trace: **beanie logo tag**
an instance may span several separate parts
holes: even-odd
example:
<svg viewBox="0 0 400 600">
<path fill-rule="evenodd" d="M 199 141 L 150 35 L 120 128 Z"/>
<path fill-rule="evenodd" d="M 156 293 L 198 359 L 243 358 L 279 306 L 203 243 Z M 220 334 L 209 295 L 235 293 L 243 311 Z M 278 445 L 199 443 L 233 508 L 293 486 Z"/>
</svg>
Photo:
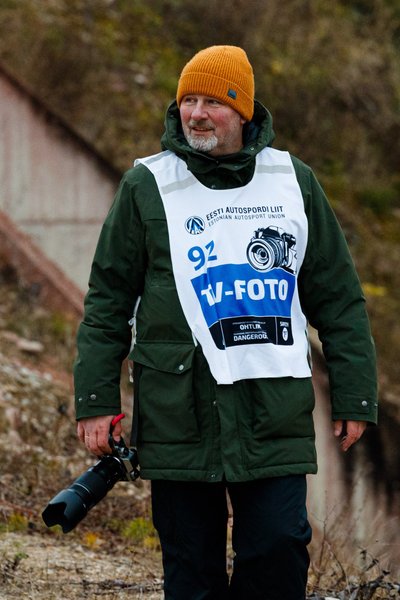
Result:
<svg viewBox="0 0 400 600">
<path fill-rule="evenodd" d="M 236 100 L 237 96 L 237 95 L 236 91 L 230 88 L 231 89 L 228 89 L 227 95 L 231 98 L 235 100 Z"/>
</svg>

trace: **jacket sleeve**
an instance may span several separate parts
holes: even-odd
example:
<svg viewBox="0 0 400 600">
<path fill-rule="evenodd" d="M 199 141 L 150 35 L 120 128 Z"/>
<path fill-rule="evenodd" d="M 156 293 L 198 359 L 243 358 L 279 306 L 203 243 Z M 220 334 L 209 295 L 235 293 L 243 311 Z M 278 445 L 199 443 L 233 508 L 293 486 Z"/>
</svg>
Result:
<svg viewBox="0 0 400 600">
<path fill-rule="evenodd" d="M 343 233 L 322 189 L 311 170 L 297 159 L 293 159 L 298 180 L 302 191 L 309 228 L 306 255 L 299 274 L 299 294 L 303 310 L 311 326 L 317 330 L 325 358 L 329 376 L 333 420 L 362 420 L 377 423 L 377 382 L 375 349 L 371 334 L 362 288 Z"/>
<path fill-rule="evenodd" d="M 123 177 L 111 208 L 102 228 L 93 260 L 89 282 L 89 290 L 85 299 L 83 320 L 78 330 L 77 341 L 78 354 L 74 369 L 76 418 L 80 419 L 86 417 L 115 414 L 120 412 L 120 378 L 122 362 L 129 352 L 131 340 L 131 329 L 129 324 L 136 301 L 142 291 L 146 260 L 143 228 L 135 201 L 135 183 L 134 170 L 130 170 Z"/>
</svg>

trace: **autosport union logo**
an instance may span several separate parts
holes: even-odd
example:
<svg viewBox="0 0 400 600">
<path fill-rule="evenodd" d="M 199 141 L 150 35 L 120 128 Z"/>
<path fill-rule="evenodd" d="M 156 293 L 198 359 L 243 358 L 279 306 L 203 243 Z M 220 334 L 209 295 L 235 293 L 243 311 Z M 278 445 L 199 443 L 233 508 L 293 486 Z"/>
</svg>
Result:
<svg viewBox="0 0 400 600">
<path fill-rule="evenodd" d="M 201 234 L 204 230 L 205 229 L 205 225 L 204 221 L 201 217 L 197 216 L 192 216 L 187 219 L 185 223 L 185 227 L 188 233 L 192 235 L 196 235 Z"/>
</svg>

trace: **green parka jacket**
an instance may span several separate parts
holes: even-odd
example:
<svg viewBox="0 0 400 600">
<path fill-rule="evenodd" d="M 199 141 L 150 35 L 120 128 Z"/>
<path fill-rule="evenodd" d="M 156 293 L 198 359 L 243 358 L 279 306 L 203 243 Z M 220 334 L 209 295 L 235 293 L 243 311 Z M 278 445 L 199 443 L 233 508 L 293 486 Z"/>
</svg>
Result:
<svg viewBox="0 0 400 600">
<path fill-rule="evenodd" d="M 217 481 L 224 476 L 230 481 L 244 481 L 264 477 L 317 472 L 313 420 L 314 395 L 311 378 L 290 378 L 242 380 L 230 385 L 216 385 L 200 347 L 195 345 L 177 296 L 172 269 L 164 208 L 153 176 L 144 165 L 140 165 L 125 172 L 101 233 L 92 266 L 83 322 L 78 331 L 78 356 L 75 366 L 76 418 L 120 413 L 120 374 L 122 361 L 128 355 L 131 343 L 130 321 L 137 299 L 141 297 L 137 317 L 137 339 L 131 356 L 135 365 L 135 407 L 139 412 L 138 453 L 142 478 Z M 300 302 L 309 323 L 318 330 L 329 372 L 333 419 L 376 421 L 377 403 L 375 357 L 363 295 L 344 237 L 321 188 L 309 167 L 292 156 L 303 198 L 309 226 L 307 251 L 298 279 Z M 273 142 L 272 119 L 267 110 L 256 101 L 253 121 L 245 126 L 244 148 L 235 155 L 215 158 L 190 149 L 182 133 L 176 102 L 168 108 L 162 146 L 176 153 L 203 184 L 216 190 L 244 186 L 253 176 L 256 153 Z"/>
</svg>

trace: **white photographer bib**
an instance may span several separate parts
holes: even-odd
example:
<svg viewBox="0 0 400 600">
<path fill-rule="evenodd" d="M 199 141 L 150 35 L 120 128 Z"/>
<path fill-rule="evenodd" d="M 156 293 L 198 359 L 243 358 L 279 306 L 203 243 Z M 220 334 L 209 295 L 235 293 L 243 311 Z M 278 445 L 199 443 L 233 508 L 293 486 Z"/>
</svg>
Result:
<svg viewBox="0 0 400 600">
<path fill-rule="evenodd" d="M 219 384 L 229 384 L 242 379 L 270 377 L 309 377 L 311 373 L 308 357 L 307 323 L 298 298 L 297 275 L 304 258 L 307 241 L 308 225 L 302 196 L 289 153 L 267 148 L 257 155 L 254 177 L 245 187 L 223 190 L 209 189 L 200 183 L 187 168 L 186 163 L 168 151 L 137 161 L 144 164 L 154 175 L 166 213 L 173 270 L 177 291 L 185 316 L 194 336 L 201 345 L 212 374 Z"/>
</svg>

